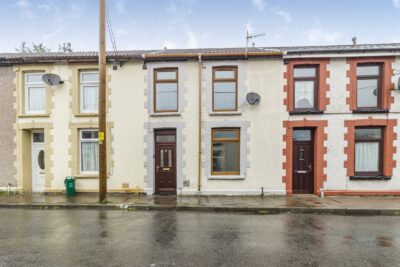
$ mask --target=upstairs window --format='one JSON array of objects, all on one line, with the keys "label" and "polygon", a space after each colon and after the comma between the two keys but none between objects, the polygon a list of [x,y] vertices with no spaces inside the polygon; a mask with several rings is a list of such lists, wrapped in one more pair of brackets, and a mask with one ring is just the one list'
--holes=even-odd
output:
[{"label": "upstairs window", "polygon": [[237,67],[214,67],[213,70],[213,96],[212,100],[213,104],[213,111],[237,111],[237,89],[238,91]]},{"label": "upstairs window", "polygon": [[229,128],[223,129],[217,128],[212,130],[212,175],[240,175],[240,128]]},{"label": "upstairs window", "polygon": [[27,114],[46,114],[46,93],[45,84],[42,79],[43,73],[25,73],[25,110]]},{"label": "upstairs window", "polygon": [[360,176],[375,176],[382,175],[383,142],[382,133],[382,128],[362,128],[360,127],[355,129],[355,175]]},{"label": "upstairs window", "polygon": [[80,109],[81,113],[98,113],[99,89],[99,76],[98,71],[82,71],[80,74]]},{"label": "upstairs window", "polygon": [[178,112],[178,68],[172,68],[170,69],[154,69],[154,112]]},{"label": "upstairs window", "polygon": [[80,145],[81,173],[97,173],[99,169],[99,161],[98,138],[98,130],[89,129],[85,130],[80,130]]},{"label": "upstairs window", "polygon": [[381,99],[381,65],[377,64],[357,64],[357,93],[356,97],[357,109],[378,109],[382,106],[380,105]]},{"label": "upstairs window", "polygon": [[317,99],[318,78],[318,66],[312,66],[306,65],[308,66],[295,66],[294,69],[294,111],[313,111],[317,110]]}]

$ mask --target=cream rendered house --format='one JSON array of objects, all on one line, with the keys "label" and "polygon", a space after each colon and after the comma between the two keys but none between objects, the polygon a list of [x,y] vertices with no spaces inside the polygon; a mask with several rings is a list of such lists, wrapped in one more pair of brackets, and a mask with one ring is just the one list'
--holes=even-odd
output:
[{"label": "cream rendered house", "polygon": [[[108,192],[143,192],[149,194],[235,194],[244,195],[309,193],[330,195],[347,194],[400,194],[400,173],[397,135],[400,106],[400,90],[395,90],[400,73],[400,44],[314,47],[242,48],[131,51],[109,54],[107,72]],[[2,81],[0,91],[12,92],[14,103],[10,115],[14,130],[13,145],[3,157],[16,163],[1,167],[13,178],[13,184],[18,190],[32,192],[63,192],[65,176],[75,176],[77,191],[93,192],[98,190],[98,137],[97,130],[98,90],[97,57],[93,52],[74,53],[22,54],[0,54],[0,68],[12,69]],[[64,82],[54,86],[46,85],[40,77],[45,73],[58,74]],[[261,95],[261,103],[252,106],[245,100],[249,91]]]}]

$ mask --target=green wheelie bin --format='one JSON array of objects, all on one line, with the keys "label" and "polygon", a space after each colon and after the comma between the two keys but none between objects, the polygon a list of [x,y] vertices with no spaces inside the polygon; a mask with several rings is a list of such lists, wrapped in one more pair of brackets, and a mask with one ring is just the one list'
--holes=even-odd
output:
[{"label": "green wheelie bin", "polygon": [[65,178],[64,182],[66,190],[67,195],[70,196],[74,196],[76,194],[75,185],[75,178],[71,176],[69,176]]}]

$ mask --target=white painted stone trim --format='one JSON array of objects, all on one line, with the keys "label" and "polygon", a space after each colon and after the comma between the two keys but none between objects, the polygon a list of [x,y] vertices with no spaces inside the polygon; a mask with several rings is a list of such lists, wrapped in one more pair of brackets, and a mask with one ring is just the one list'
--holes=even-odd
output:
[{"label": "white painted stone trim", "polygon": [[148,194],[153,194],[154,192],[155,181],[154,164],[154,148],[155,144],[154,139],[154,130],[159,129],[176,129],[176,164],[177,186],[177,192],[183,188],[183,181],[185,180],[185,176],[183,170],[186,166],[185,157],[185,152],[184,145],[186,138],[182,131],[185,127],[185,122],[150,122],[143,125],[146,130],[145,140],[146,146],[144,153],[146,160],[144,166],[146,170],[146,174],[144,178],[144,181],[146,185],[145,192]]},{"label": "white painted stone trim", "polygon": [[[150,116],[178,116],[183,113],[187,105],[186,97],[187,90],[186,83],[187,77],[185,69],[186,63],[184,62],[158,62],[156,63],[147,63],[147,87],[145,90],[146,100],[145,104],[145,108],[148,109]],[[178,68],[178,112],[158,113],[154,112],[154,100],[153,102],[154,96],[154,69],[159,68]]]}]

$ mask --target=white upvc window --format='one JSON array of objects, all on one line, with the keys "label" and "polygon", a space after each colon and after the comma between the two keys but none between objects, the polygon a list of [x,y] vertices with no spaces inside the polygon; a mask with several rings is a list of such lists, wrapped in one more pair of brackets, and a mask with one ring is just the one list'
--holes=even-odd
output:
[{"label": "white upvc window", "polygon": [[80,109],[81,113],[98,113],[99,91],[99,76],[98,71],[81,71],[80,74]]},{"label": "white upvc window", "polygon": [[46,114],[46,93],[45,84],[42,79],[43,73],[26,73],[24,81],[25,81],[25,114]]},{"label": "white upvc window", "polygon": [[98,129],[81,129],[80,132],[80,172],[87,174],[97,174],[99,169],[99,161],[98,138]]}]

